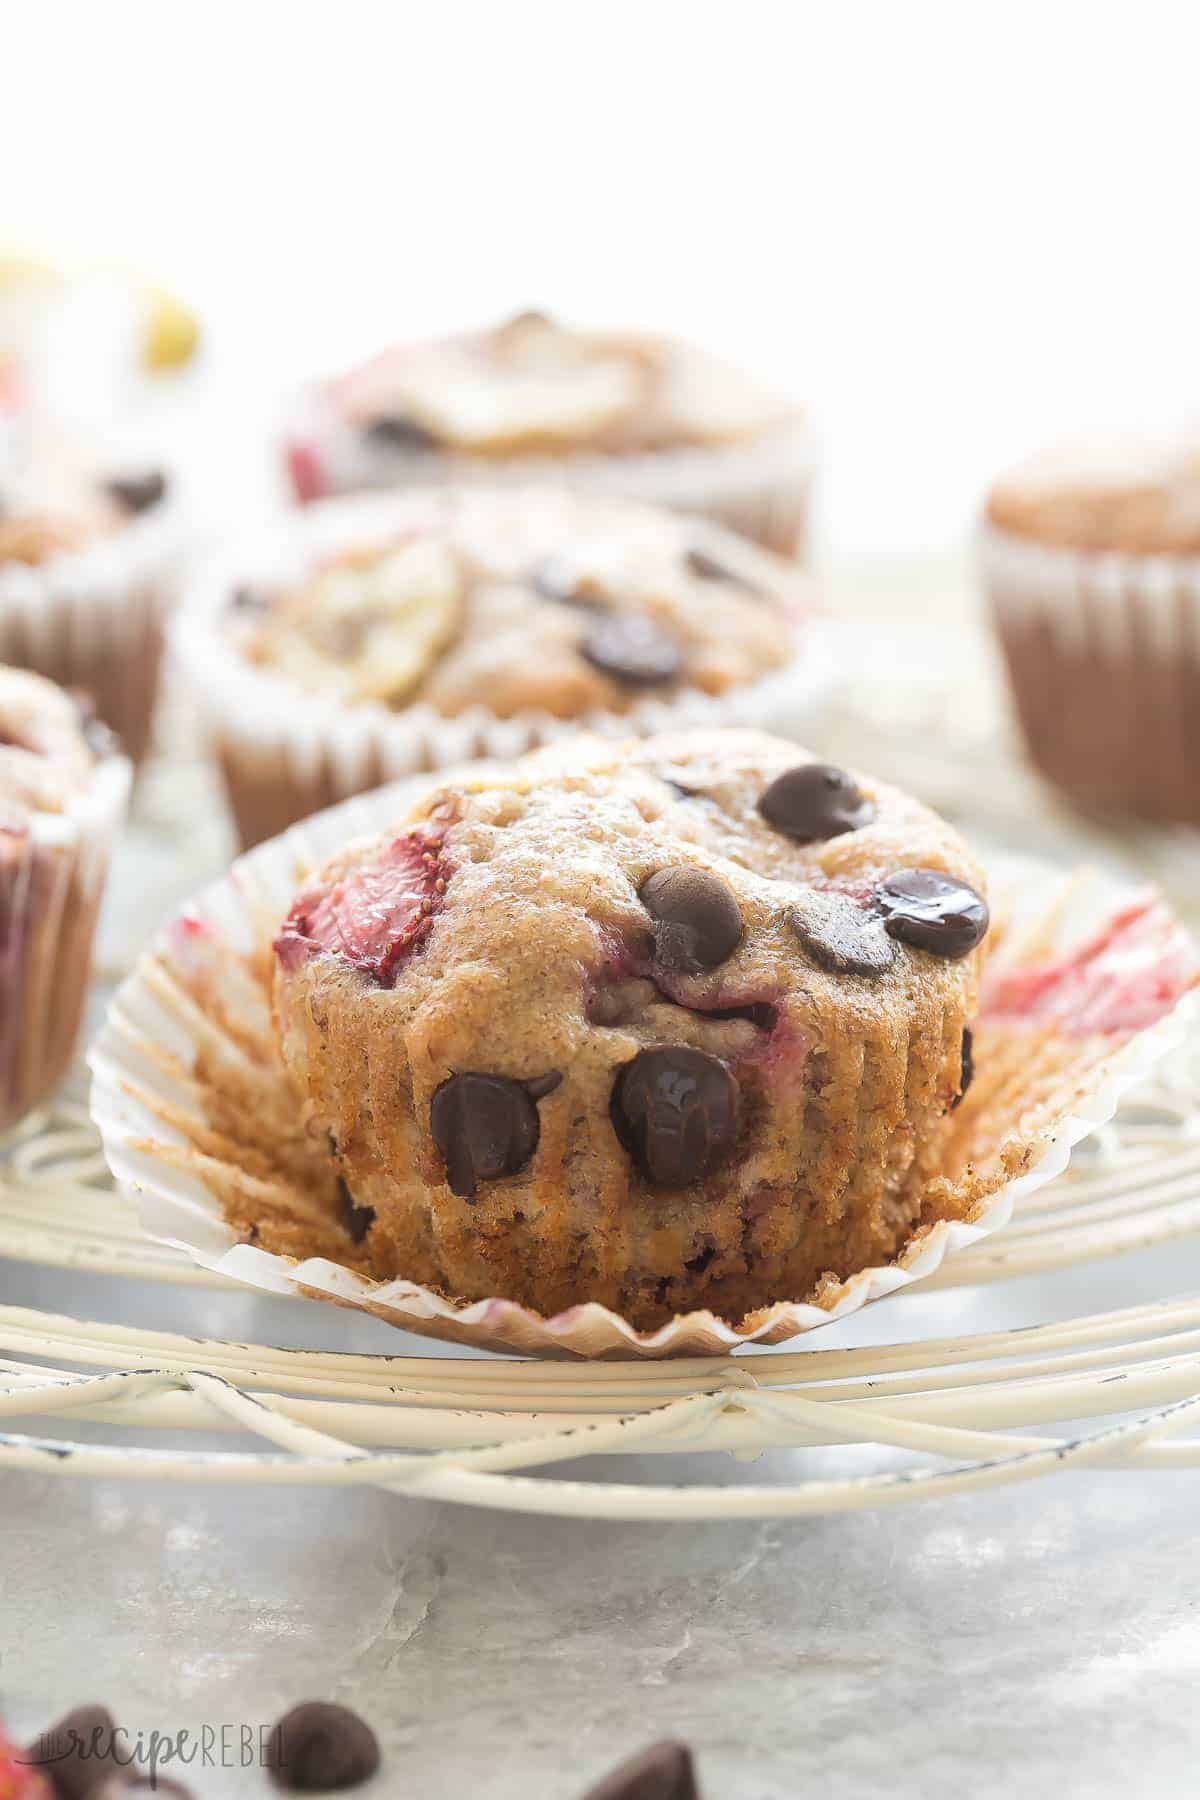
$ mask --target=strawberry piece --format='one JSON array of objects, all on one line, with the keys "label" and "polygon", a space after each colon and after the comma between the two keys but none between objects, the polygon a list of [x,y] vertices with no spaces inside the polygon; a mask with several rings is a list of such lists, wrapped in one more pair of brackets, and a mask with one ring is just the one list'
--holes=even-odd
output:
[{"label": "strawberry piece", "polygon": [[274,945],[283,967],[292,970],[308,957],[319,952],[341,955],[383,987],[393,986],[403,960],[423,944],[442,905],[448,872],[444,851],[444,831],[421,826],[396,838],[375,862],[358,867],[328,889],[311,891],[297,900]]}]

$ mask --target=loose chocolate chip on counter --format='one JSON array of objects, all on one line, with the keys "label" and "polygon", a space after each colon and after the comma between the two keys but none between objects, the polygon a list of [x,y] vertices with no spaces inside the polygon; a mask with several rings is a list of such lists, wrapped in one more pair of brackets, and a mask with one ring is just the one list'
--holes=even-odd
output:
[{"label": "loose chocolate chip on counter", "polygon": [[638,897],[654,921],[654,961],[671,974],[693,974],[714,968],[731,956],[743,934],[743,923],[738,904],[726,881],[703,869],[682,865],[658,870],[643,883]]},{"label": "loose chocolate chip on counter", "polygon": [[729,1157],[736,1143],[739,1094],[737,1084],[725,1064],[711,1055],[684,1045],[645,1049],[619,1070],[613,1089],[610,1110],[617,1136],[650,1181],[667,1188],[684,1188],[704,1179]]},{"label": "loose chocolate chip on counter", "polygon": [[344,1178],[338,1177],[339,1216],[353,1244],[362,1244],[376,1217],[375,1209],[369,1206],[357,1204]]},{"label": "loose chocolate chip on counter", "polygon": [[586,1793],[582,1800],[699,1800],[699,1791],[691,1751],[684,1743],[664,1740],[623,1763]]},{"label": "loose chocolate chip on counter", "polygon": [[649,619],[636,615],[613,614],[599,620],[588,631],[579,644],[580,653],[592,666],[624,686],[647,687],[664,684],[676,678],[684,667],[681,645],[668,631]]},{"label": "loose chocolate chip on counter", "polygon": [[803,947],[818,966],[831,973],[845,975],[877,976],[885,973],[895,959],[894,947],[879,916],[866,910],[847,895],[811,890],[789,910],[789,922]]},{"label": "loose chocolate chip on counter", "polygon": [[139,514],[149,510],[161,503],[167,491],[167,479],[159,469],[142,472],[112,478],[105,484],[107,492],[118,505],[131,514]]},{"label": "loose chocolate chip on counter", "polygon": [[989,925],[989,910],[985,899],[965,882],[930,869],[915,868],[898,870],[877,886],[874,898],[884,915],[887,932],[897,939],[947,960],[958,960],[969,954],[983,938]]},{"label": "loose chocolate chip on counter", "polygon": [[875,818],[875,808],[846,771],[834,765],[821,763],[808,763],[787,770],[770,783],[759,800],[758,810],[768,823],[786,835],[802,843],[821,841],[864,827]]},{"label": "loose chocolate chip on counter", "polygon": [[354,1787],[369,1779],[378,1769],[380,1761],[379,1743],[370,1727],[350,1709],[333,1703],[312,1701],[297,1705],[277,1722],[269,1736],[266,1752],[267,1767],[278,1786],[297,1791],[324,1792]]},{"label": "loose chocolate chip on counter", "polygon": [[974,1078],[973,1035],[970,1026],[963,1029],[962,1043],[960,1085],[959,1090],[952,1104],[951,1110],[957,1107],[965,1097]]},{"label": "loose chocolate chip on counter", "polygon": [[756,598],[765,598],[763,589],[743,574],[730,568],[702,548],[689,548],[685,554],[685,562],[690,573],[703,580],[724,582],[737,587]]},{"label": "loose chocolate chip on counter", "polygon": [[417,420],[405,414],[384,414],[371,419],[365,427],[365,434],[370,441],[390,448],[413,451],[427,451],[438,447],[438,440],[435,434]]},{"label": "loose chocolate chip on counter", "polygon": [[25,1752],[26,1763],[43,1770],[53,1783],[56,1800],[83,1800],[83,1796],[94,1794],[105,1778],[114,1773],[124,1774],[132,1751],[118,1735],[111,1714],[100,1704],[87,1704],[75,1708],[43,1732]]},{"label": "loose chocolate chip on counter", "polygon": [[515,1173],[527,1164],[536,1149],[541,1129],[535,1100],[526,1084],[505,1077],[479,1073],[463,1073],[451,1076],[434,1091],[430,1112],[431,1132],[445,1163],[450,1189],[462,1198],[473,1199],[479,1183]]}]

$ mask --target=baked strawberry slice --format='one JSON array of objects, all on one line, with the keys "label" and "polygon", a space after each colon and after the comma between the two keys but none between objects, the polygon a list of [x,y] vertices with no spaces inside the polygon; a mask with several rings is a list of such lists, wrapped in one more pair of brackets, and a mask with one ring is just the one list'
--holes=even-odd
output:
[{"label": "baked strawberry slice", "polygon": [[419,826],[392,840],[374,861],[361,865],[329,887],[304,893],[295,903],[274,945],[283,967],[291,971],[309,956],[321,952],[342,956],[384,988],[393,986],[403,960],[423,944],[442,905],[449,872],[444,848],[445,830]]}]

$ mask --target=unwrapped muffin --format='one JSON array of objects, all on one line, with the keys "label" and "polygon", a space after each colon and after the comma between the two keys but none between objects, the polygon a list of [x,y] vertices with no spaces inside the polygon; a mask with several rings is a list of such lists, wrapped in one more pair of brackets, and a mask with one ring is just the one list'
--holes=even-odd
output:
[{"label": "unwrapped muffin", "polygon": [[786,556],[803,550],[812,456],[811,439],[801,412],[718,360],[680,342],[643,333],[574,329],[529,311],[490,329],[388,349],[362,366],[310,390],[289,427],[285,450],[289,479],[298,500],[433,481],[564,479],[574,484],[707,514]]},{"label": "unwrapped muffin", "polygon": [[[360,1266],[380,1278],[399,1274],[465,1300],[500,1295],[548,1315],[599,1300],[643,1330],[697,1307],[733,1320],[781,1298],[800,1299],[896,1253],[919,1224],[947,1118],[970,1077],[970,1042],[988,914],[980,872],[958,835],[912,799],[758,733],[702,733],[613,746],[575,743],[433,790],[394,834],[350,846],[306,884],[276,936],[275,1002],[283,1059],[341,1187]],[[293,1221],[278,1244],[294,1256],[325,1249]]]},{"label": "unwrapped muffin", "polygon": [[36,675],[0,667],[0,1129],[6,1128],[43,1099],[65,1071],[74,1047],[89,981],[92,944],[111,842],[122,817],[129,781],[129,764],[115,752],[112,736],[72,697]]},{"label": "unwrapped muffin", "polygon": [[1156,443],[1119,441],[1051,453],[1023,465],[996,484],[987,503],[983,551],[984,575],[1021,725],[1035,765],[1087,811],[1165,822],[1200,823],[1200,440]]}]

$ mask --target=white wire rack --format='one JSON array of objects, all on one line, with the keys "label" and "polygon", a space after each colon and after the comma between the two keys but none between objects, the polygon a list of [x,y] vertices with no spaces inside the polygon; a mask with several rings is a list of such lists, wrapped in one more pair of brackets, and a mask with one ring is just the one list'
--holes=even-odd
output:
[{"label": "white wire rack", "polygon": [[[552,1363],[457,1355],[375,1355],[231,1343],[0,1305],[0,1466],[70,1474],[273,1484],[371,1484],[405,1495],[532,1512],[624,1519],[758,1518],[875,1507],[1023,1481],[1071,1468],[1178,1468],[1200,1465],[1200,1294],[1018,1329],[885,1344],[673,1362]],[[1076,1154],[1069,1173],[1023,1202],[1007,1230],[949,1258],[914,1294],[1051,1273],[1188,1236],[1200,1230],[1200,1035]],[[0,1143],[0,1258],[71,1272],[222,1290],[231,1285],[142,1235],[131,1205],[112,1188],[83,1105],[64,1099]],[[717,1465],[686,1459],[687,1483],[611,1480],[611,1457],[725,1451],[750,1464],[760,1453],[871,1445],[896,1467],[830,1476],[829,1459],[798,1456],[772,1466],[772,1483],[696,1473]],[[871,713],[872,744],[857,753],[905,778],[905,747],[929,742],[912,709],[927,704],[940,732],[948,730],[944,695],[911,696],[904,706]],[[977,808],[998,760],[963,727],[955,763]],[[1186,904],[1200,859],[1191,840],[1153,846],[1158,861],[1189,876],[1173,889]],[[906,1296],[888,1314],[903,1332]],[[598,1457],[580,1474],[559,1467]]]}]

